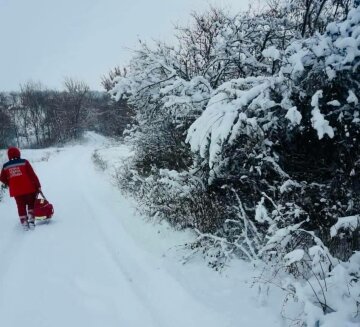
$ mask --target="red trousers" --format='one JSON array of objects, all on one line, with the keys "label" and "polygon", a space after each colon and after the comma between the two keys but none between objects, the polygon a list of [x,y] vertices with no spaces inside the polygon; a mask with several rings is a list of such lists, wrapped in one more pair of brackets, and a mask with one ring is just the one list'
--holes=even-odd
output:
[{"label": "red trousers", "polygon": [[34,218],[33,213],[34,204],[37,196],[37,193],[30,193],[32,194],[27,194],[15,197],[15,200],[17,205],[19,217],[21,222],[22,222],[28,219],[31,220]]}]

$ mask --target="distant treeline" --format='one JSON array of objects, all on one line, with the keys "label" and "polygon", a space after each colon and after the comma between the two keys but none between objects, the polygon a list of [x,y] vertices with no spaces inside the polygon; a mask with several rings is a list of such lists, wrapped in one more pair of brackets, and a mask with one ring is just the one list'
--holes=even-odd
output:
[{"label": "distant treeline", "polygon": [[0,149],[13,144],[24,147],[42,147],[62,143],[79,137],[84,130],[93,130],[109,136],[121,136],[124,130],[131,119],[131,111],[124,101],[115,102],[108,93],[90,90],[86,83],[67,78],[64,83],[64,90],[59,91],[48,89],[40,83],[29,82],[21,86],[20,92],[0,92]]}]

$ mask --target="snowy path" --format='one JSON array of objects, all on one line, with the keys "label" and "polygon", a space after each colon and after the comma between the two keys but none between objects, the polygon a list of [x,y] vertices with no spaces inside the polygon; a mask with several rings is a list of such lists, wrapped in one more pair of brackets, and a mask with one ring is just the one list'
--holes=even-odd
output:
[{"label": "snowy path", "polygon": [[[0,233],[0,326],[13,327],[62,327],[66,326],[87,327],[133,327],[163,327],[262,326],[266,320],[266,326],[281,326],[277,314],[270,312],[269,308],[258,308],[252,296],[254,292],[242,296],[241,291],[245,286],[218,276],[204,267],[201,273],[191,266],[177,266],[184,271],[176,272],[177,267],[146,249],[146,243],[137,240],[135,236],[139,224],[130,231],[121,220],[126,216],[128,225],[134,214],[130,205],[92,165],[91,156],[97,144],[94,140],[88,144],[68,147],[52,155],[48,161],[35,162],[34,166],[42,182],[44,191],[54,203],[56,211],[55,219],[50,223],[37,226],[36,231],[22,232],[17,223],[14,201],[5,196],[5,201],[0,204],[0,215],[2,226]],[[32,151],[27,151],[24,156],[28,154],[31,160]]]}]

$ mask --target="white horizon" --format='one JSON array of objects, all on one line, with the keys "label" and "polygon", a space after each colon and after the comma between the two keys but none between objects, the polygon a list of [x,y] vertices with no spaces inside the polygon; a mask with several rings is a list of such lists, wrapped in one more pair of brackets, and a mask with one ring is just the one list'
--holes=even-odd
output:
[{"label": "white horizon", "polygon": [[170,1],[160,0],[147,1],[143,0],[64,0],[60,1],[46,0],[0,0],[0,34],[3,45],[0,54],[0,91],[10,92],[20,90],[20,85],[29,81],[40,82],[46,87],[56,89],[62,89],[64,78],[69,77],[86,82],[94,90],[103,90],[101,86],[101,77],[118,65],[123,66],[128,62],[131,56],[131,49],[135,49],[139,39],[146,41],[150,41],[154,39],[168,41],[174,36],[174,24],[186,25],[190,20],[190,13],[194,11],[204,11],[211,6],[221,6],[235,13],[248,8],[250,0],[174,0]]}]

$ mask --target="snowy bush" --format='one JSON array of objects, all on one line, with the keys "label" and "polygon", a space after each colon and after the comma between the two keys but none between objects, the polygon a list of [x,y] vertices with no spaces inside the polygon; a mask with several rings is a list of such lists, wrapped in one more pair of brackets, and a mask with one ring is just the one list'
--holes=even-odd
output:
[{"label": "snowy bush", "polygon": [[94,162],[95,166],[102,170],[106,170],[108,166],[108,163],[99,155],[99,151],[97,150],[95,150],[92,155],[92,161]]},{"label": "snowy bush", "polygon": [[207,190],[201,179],[188,172],[180,173],[174,170],[161,169],[157,171],[154,170],[150,176],[146,177],[140,175],[132,165],[131,162],[119,169],[116,179],[120,188],[127,192],[131,192],[138,200],[141,205],[140,210],[156,220],[166,219],[176,229],[190,228],[195,229],[201,229],[210,233],[215,233],[222,225],[222,220],[218,217],[225,216],[226,207],[220,201],[220,197],[214,192]]},{"label": "snowy bush", "polygon": [[149,216],[169,220],[175,228],[193,228],[199,237],[189,246],[194,252],[205,251],[214,267],[221,267],[232,257],[241,257],[255,263],[262,261],[268,265],[266,280],[273,280],[290,294],[286,302],[291,307],[297,300],[300,308],[293,319],[300,326],[340,326],[342,321],[358,322],[359,290],[358,274],[360,245],[357,218],[347,219],[340,217],[358,217],[360,210],[359,176],[360,70],[360,9],[350,1],[274,1],[270,10],[260,13],[250,13],[234,16],[214,9],[203,15],[194,15],[194,25],[178,29],[178,47],[157,43],[153,48],[142,42],[125,75],[114,76],[110,93],[117,99],[126,99],[136,112],[136,122],[128,132],[128,140],[135,149],[135,156],[118,176],[119,184],[136,196]]},{"label": "snowy bush", "polygon": [[[256,185],[263,179],[269,183],[255,194],[259,197],[261,191],[271,192],[278,199],[289,197],[280,187],[287,179],[294,180],[296,185],[302,183],[302,191],[299,197],[299,203],[310,215],[317,227],[324,225],[323,219],[334,219],[334,215],[341,215],[358,210],[353,202],[354,194],[353,182],[355,178],[357,162],[349,159],[345,155],[355,158],[359,157],[357,130],[359,108],[357,98],[355,94],[359,94],[359,87],[356,82],[359,72],[359,9],[353,9],[346,21],[329,26],[326,33],[307,40],[293,42],[284,52],[282,59],[284,63],[278,74],[268,77],[251,77],[228,81],[214,91],[205,110],[189,129],[187,139],[193,151],[199,154],[200,161],[209,166],[208,181],[212,185],[218,178],[223,183],[225,178],[231,182],[233,175],[248,178],[248,172],[256,171],[257,177]],[[252,147],[247,145],[250,139],[254,139]],[[344,184],[349,186],[344,193]],[[326,74],[332,68],[333,74]],[[307,203],[314,208],[307,208]],[[311,190],[316,189],[317,195]],[[231,174],[234,168],[238,169]]]}]

